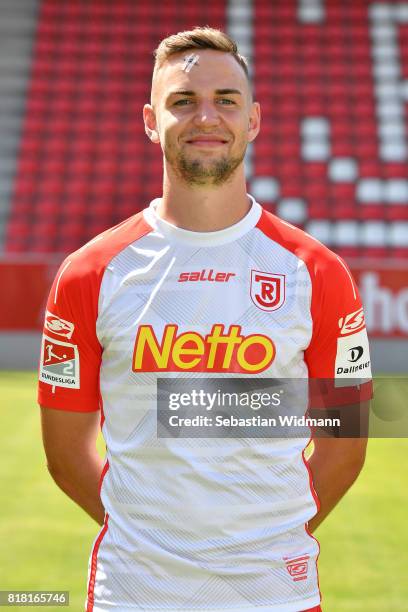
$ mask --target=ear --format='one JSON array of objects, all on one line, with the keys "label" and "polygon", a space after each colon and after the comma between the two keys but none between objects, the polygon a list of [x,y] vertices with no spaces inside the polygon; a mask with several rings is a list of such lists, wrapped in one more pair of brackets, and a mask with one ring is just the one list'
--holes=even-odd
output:
[{"label": "ear", "polygon": [[149,104],[145,104],[143,108],[143,117],[145,129],[146,134],[152,142],[157,144],[160,143],[159,133],[158,133],[155,113],[153,107]]},{"label": "ear", "polygon": [[253,102],[251,108],[249,119],[248,128],[248,142],[252,142],[255,139],[259,132],[260,128],[261,117],[260,106],[258,102]]}]

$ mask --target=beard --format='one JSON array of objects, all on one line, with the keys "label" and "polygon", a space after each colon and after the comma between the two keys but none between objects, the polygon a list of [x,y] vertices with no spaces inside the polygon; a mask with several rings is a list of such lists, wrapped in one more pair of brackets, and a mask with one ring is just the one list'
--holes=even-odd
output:
[{"label": "beard", "polygon": [[198,158],[190,158],[181,151],[174,156],[170,152],[171,148],[167,146],[164,150],[165,158],[179,178],[180,178],[189,185],[203,186],[208,185],[219,186],[227,182],[232,176],[237,168],[244,160],[246,148],[246,142],[243,146],[240,153],[237,157],[230,157],[224,156],[215,160],[208,159],[204,161]]}]

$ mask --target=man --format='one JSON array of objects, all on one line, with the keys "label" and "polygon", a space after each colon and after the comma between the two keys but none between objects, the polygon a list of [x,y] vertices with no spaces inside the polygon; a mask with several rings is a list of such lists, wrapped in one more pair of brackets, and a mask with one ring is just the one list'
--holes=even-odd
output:
[{"label": "man", "polygon": [[[44,443],[50,473],[58,485],[103,527],[94,542],[89,562],[87,611],[170,610],[267,611],[296,612],[321,609],[317,571],[318,543],[311,534],[355,480],[364,462],[365,440],[356,439],[330,440],[316,437],[313,456],[306,462],[303,439],[196,438],[159,437],[157,398],[161,378],[175,383],[203,378],[234,379],[334,378],[343,367],[350,350],[359,347],[365,354],[364,376],[369,369],[367,340],[359,294],[345,264],[319,242],[263,210],[246,192],[243,161],[247,145],[254,140],[260,130],[260,106],[252,100],[246,62],[231,39],[218,30],[198,28],[163,39],[157,50],[150,102],[143,110],[146,133],[152,142],[161,145],[164,156],[163,196],[153,201],[148,208],[99,236],[64,260],[50,292],[45,322],[39,387]],[[94,446],[100,420],[107,451],[103,466]],[[359,402],[367,385],[355,385]]]}]

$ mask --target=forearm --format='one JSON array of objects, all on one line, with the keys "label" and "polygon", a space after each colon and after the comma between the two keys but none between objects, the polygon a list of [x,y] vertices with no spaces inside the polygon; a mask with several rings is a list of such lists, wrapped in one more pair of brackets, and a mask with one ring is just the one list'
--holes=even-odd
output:
[{"label": "forearm", "polygon": [[100,498],[99,489],[99,484],[103,466],[103,462],[96,450],[95,452],[82,456],[70,458],[69,462],[65,462],[64,466],[59,468],[48,466],[51,475],[58,486],[75,502],[95,520],[101,525],[103,524],[105,511]]},{"label": "forearm", "polygon": [[[320,503],[320,508],[317,514],[309,521],[308,528],[312,533],[327,516],[341,499],[358,477],[364,463],[365,449],[365,441],[351,441],[347,439],[332,439],[315,441],[315,449],[308,461],[313,480],[313,484]],[[352,444],[354,452],[348,452]]]}]

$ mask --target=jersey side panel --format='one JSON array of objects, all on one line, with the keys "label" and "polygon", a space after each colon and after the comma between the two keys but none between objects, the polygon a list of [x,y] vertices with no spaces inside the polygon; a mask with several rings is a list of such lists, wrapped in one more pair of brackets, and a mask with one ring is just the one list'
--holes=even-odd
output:
[{"label": "jersey side panel", "polygon": [[100,410],[99,376],[102,348],[96,333],[96,327],[100,287],[106,267],[114,256],[127,246],[141,237],[152,231],[141,212],[95,238],[73,254],[69,255],[62,264],[54,280],[48,299],[42,341],[42,346],[39,370],[38,403],[45,407],[76,412],[90,412]]}]

